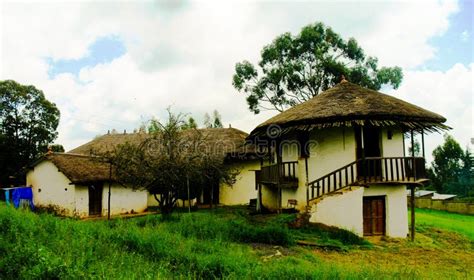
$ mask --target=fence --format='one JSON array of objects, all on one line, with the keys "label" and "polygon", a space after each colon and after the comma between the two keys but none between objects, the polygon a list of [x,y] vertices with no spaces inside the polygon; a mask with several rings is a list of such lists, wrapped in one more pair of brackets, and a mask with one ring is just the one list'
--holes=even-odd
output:
[{"label": "fence", "polygon": [[[433,200],[429,198],[415,198],[415,207],[420,208],[432,209],[445,211],[450,212],[463,214],[474,215],[474,203],[464,202],[449,201]],[[408,204],[411,202],[408,198]]]}]

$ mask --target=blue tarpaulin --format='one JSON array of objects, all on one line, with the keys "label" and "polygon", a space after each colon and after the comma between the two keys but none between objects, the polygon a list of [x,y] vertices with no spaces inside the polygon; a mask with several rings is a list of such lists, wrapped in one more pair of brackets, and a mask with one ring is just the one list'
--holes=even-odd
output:
[{"label": "blue tarpaulin", "polygon": [[19,208],[21,200],[27,200],[31,209],[34,210],[33,197],[32,189],[29,187],[18,187],[20,188],[15,188],[11,190],[11,195],[12,199],[11,199],[15,208]]}]

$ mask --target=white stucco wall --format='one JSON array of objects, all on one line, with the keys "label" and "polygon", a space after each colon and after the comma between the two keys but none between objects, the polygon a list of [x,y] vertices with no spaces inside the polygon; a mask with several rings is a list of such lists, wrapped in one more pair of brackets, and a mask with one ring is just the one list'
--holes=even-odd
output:
[{"label": "white stucco wall", "polygon": [[[147,204],[148,192],[145,190],[135,190],[132,188],[113,183],[111,186],[111,215],[123,214],[132,212],[137,213],[144,212],[147,208]],[[102,214],[107,216],[108,210],[108,183],[104,183],[103,191],[102,206]]]},{"label": "white stucco wall", "polygon": [[89,214],[89,196],[88,187],[86,186],[77,185],[75,189],[75,205],[76,209],[75,211],[77,216],[82,217],[87,217]]},{"label": "white stucco wall", "polygon": [[[356,144],[354,136],[354,132],[352,128],[330,128],[322,130],[315,130],[311,132],[309,140],[311,141],[310,148],[310,156],[308,159],[308,177],[310,182],[323,176],[355,160],[356,158]],[[306,205],[306,181],[305,162],[304,158],[299,157],[299,153],[297,148],[294,144],[296,139],[294,135],[287,136],[289,145],[282,145],[282,162],[293,161],[298,161],[298,173],[299,183],[298,188],[294,189],[282,189],[282,206],[286,208],[288,199],[296,199],[298,203],[297,208],[302,211]],[[271,205],[275,207],[278,204],[268,202],[269,198],[263,197],[262,201],[267,201],[267,205]],[[276,198],[276,191],[272,190],[271,195]]]},{"label": "white stucco wall", "polygon": [[220,204],[227,205],[239,205],[248,204],[250,199],[257,199],[257,194],[255,178],[255,174],[254,170],[260,170],[260,160],[254,160],[252,161],[240,162],[232,164],[232,168],[239,170],[239,173],[236,178],[236,182],[231,186],[224,184],[220,184],[219,195],[219,200]]},{"label": "white stucco wall", "polygon": [[72,216],[75,214],[75,186],[71,184],[70,180],[61,172],[58,169],[51,161],[45,160],[37,165],[27,173],[27,185],[32,186],[34,204],[40,206],[55,206],[60,209],[61,214]]},{"label": "white stucco wall", "polygon": [[366,188],[360,187],[353,187],[351,191],[347,191],[340,195],[334,195],[325,197],[312,206],[310,222],[317,222],[346,229],[351,231],[360,236],[363,236],[363,197],[376,196],[385,196],[386,218],[386,236],[404,238],[408,235],[408,222],[406,202],[406,185],[377,185]]},{"label": "white stucco wall", "polygon": [[[129,213],[133,212],[138,213],[145,211],[148,206],[147,200],[148,198],[148,192],[141,190],[134,190],[131,188],[126,188],[121,185],[112,182],[111,191],[111,215],[115,215]],[[82,217],[87,217],[89,214],[89,201],[88,186],[78,186],[76,188],[76,215]],[[104,216],[108,214],[108,184],[106,181],[103,185],[102,200],[102,215]]]},{"label": "white stucco wall", "polygon": [[342,228],[353,232],[361,236],[363,235],[363,208],[362,203],[364,192],[364,187],[353,187],[352,190],[345,191],[343,194],[337,194],[325,197],[313,205],[311,211],[310,222],[316,223],[321,223]]},{"label": "white stucco wall", "polygon": [[[403,155],[403,135],[401,129],[396,127],[392,127],[394,128],[386,128],[382,129],[381,137],[382,141],[382,156],[385,157],[402,157]],[[387,136],[388,131],[392,131],[392,139],[388,139],[388,134]]]},{"label": "white stucco wall", "polygon": [[275,188],[263,185],[261,190],[262,194],[262,205],[267,208],[271,210],[276,210],[278,207],[278,196],[277,189]]},{"label": "white stucco wall", "polygon": [[[89,195],[87,186],[70,184],[71,182],[51,161],[45,160],[37,165],[27,173],[27,185],[32,185],[34,204],[40,206],[56,206],[61,215],[85,217],[89,216]],[[141,191],[135,191],[130,188],[124,188],[122,185],[112,184],[111,209],[111,214],[113,215],[125,213],[133,211],[138,212],[142,212],[146,210],[147,206],[147,192]],[[108,183],[104,183],[103,189],[102,210],[103,215],[107,214],[107,205]]]}]

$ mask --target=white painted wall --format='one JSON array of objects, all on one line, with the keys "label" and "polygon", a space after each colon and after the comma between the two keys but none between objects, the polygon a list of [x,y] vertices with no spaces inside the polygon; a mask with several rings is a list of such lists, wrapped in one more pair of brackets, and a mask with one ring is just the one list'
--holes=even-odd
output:
[{"label": "white painted wall", "polygon": [[[89,214],[89,198],[87,186],[70,184],[72,183],[50,160],[45,160],[37,165],[27,173],[27,185],[32,185],[34,204],[40,206],[56,206],[62,215],[69,216],[87,217]],[[111,209],[111,214],[113,215],[125,213],[133,211],[138,212],[142,212],[146,210],[147,206],[147,192],[143,191],[135,191],[130,188],[124,188],[122,185],[112,184]],[[103,190],[102,211],[103,215],[107,214],[107,206],[108,184],[104,183]]]},{"label": "white painted wall", "polygon": [[257,199],[257,194],[255,178],[255,174],[254,170],[260,170],[260,160],[253,160],[251,161],[233,163],[231,167],[240,171],[236,178],[236,182],[231,186],[224,184],[220,184],[219,195],[219,200],[220,204],[227,205],[239,205],[248,204],[250,199]]},{"label": "white painted wall", "polygon": [[86,186],[76,185],[75,192],[75,205],[76,209],[75,211],[77,216],[81,217],[85,217],[89,216],[89,198],[88,187]]},{"label": "white painted wall", "polygon": [[[402,157],[403,155],[403,136],[402,131],[400,128],[394,127],[392,128],[385,128],[383,129],[381,134],[382,142],[382,156],[385,157]],[[388,139],[388,134],[387,136],[388,131],[392,131],[392,139]]]},{"label": "white painted wall", "polygon": [[[356,158],[356,144],[354,136],[354,132],[352,128],[330,128],[322,130],[315,130],[311,132],[309,140],[311,141],[310,150],[310,156],[308,159],[308,177],[310,182],[323,176],[355,160]],[[282,162],[298,160],[298,170],[299,186],[295,189],[282,189],[282,206],[286,208],[288,199],[296,199],[298,203],[297,208],[302,211],[306,205],[306,181],[305,162],[304,158],[300,158],[298,150],[294,144],[296,139],[295,135],[288,135],[288,145],[282,144]],[[272,205],[271,210],[278,204],[268,202],[269,198],[263,197],[262,201],[267,201],[267,205]],[[274,198],[276,198],[276,190],[269,191]]]},{"label": "white painted wall", "polygon": [[352,128],[328,128],[330,129],[314,130],[311,134],[310,140],[314,141],[316,145],[312,146],[310,152],[310,156],[308,160],[309,170],[309,181],[312,181],[321,177],[347,164],[356,160],[356,145],[354,131]]},{"label": "white painted wall", "polygon": [[[147,208],[147,204],[148,192],[145,190],[136,190],[130,187],[125,187],[116,183],[112,183],[111,188],[111,215],[115,215],[129,213],[137,213],[144,212]],[[103,189],[102,208],[102,215],[107,215],[108,211],[108,183],[104,183]]]},{"label": "white painted wall", "polygon": [[363,212],[362,203],[364,192],[364,187],[353,187],[352,190],[347,191],[342,194],[336,194],[329,196],[323,198],[312,206],[310,222],[317,223],[321,223],[342,228],[351,231],[360,236],[363,236]]},{"label": "white painted wall", "polygon": [[[111,215],[116,215],[130,213],[134,212],[137,213],[143,212],[147,209],[148,205],[147,201],[148,197],[148,192],[143,190],[134,190],[112,182],[111,191]],[[89,203],[88,186],[82,186],[78,185],[76,188],[76,212],[79,217],[87,217],[89,214]],[[102,215],[104,216],[108,214],[108,184],[106,181],[103,185],[102,202]]]},{"label": "white painted wall", "polygon": [[[311,144],[310,155],[308,159],[308,177],[310,182],[323,176],[343,166],[356,160],[356,142],[354,128],[328,128],[330,129],[315,130],[311,132],[310,137]],[[303,210],[306,204],[306,184],[305,163],[304,158],[299,158],[299,152],[295,145],[296,138],[294,135],[287,136],[287,145],[282,144],[282,162],[298,160],[298,171],[299,185],[297,189],[282,189],[282,206],[286,207],[288,199],[296,199],[298,203],[297,209]],[[399,157],[403,156],[403,135],[401,129],[394,127],[382,129],[381,136],[381,144],[382,156],[389,157]],[[388,130],[392,131],[392,139],[388,139]],[[271,195],[276,198],[276,189]],[[276,206],[278,204],[266,202],[267,204]],[[400,174],[402,167],[400,164]]]},{"label": "white painted wall", "polygon": [[72,216],[75,214],[75,186],[71,184],[71,181],[61,172],[58,169],[51,161],[45,160],[37,165],[27,173],[27,185],[32,186],[34,204],[38,206],[57,206],[62,214]]},{"label": "white painted wall", "polygon": [[359,187],[353,187],[351,191],[347,191],[340,195],[332,195],[323,198],[312,206],[310,222],[317,222],[346,229],[351,231],[360,236],[363,236],[363,197],[376,196],[385,196],[386,218],[386,236],[404,238],[408,235],[408,222],[406,202],[406,185],[375,185],[367,188]]},{"label": "white painted wall", "polygon": [[267,208],[271,210],[276,210],[278,207],[278,195],[277,190],[278,189],[264,185],[262,187],[262,205]]}]

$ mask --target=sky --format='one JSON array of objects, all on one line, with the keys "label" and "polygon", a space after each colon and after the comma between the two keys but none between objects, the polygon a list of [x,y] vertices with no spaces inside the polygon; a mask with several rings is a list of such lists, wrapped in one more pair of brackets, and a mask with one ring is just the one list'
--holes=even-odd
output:
[{"label": "sky", "polygon": [[[231,86],[235,63],[245,60],[258,63],[261,49],[279,35],[285,32],[297,33],[303,26],[319,21],[331,27],[344,38],[354,37],[368,55],[378,57],[380,66],[401,66],[404,74],[403,82],[397,90],[382,88],[384,92],[445,116],[453,129],[449,131],[460,143],[463,148],[468,146],[474,134],[474,115],[473,108],[474,88],[473,1],[220,1],[164,1],[74,1],[20,2],[0,1],[0,80],[12,79],[24,84],[31,84],[42,90],[48,99],[56,104],[62,113],[56,141],[69,150],[113,129],[130,132],[152,117],[165,119],[168,106],[174,111],[190,114],[202,125],[204,113],[216,110],[220,112],[224,124],[249,132],[260,123],[277,113],[269,110],[256,116],[248,110],[244,94],[238,92]],[[443,142],[442,134],[430,134],[425,137],[428,160],[432,150]]]}]

